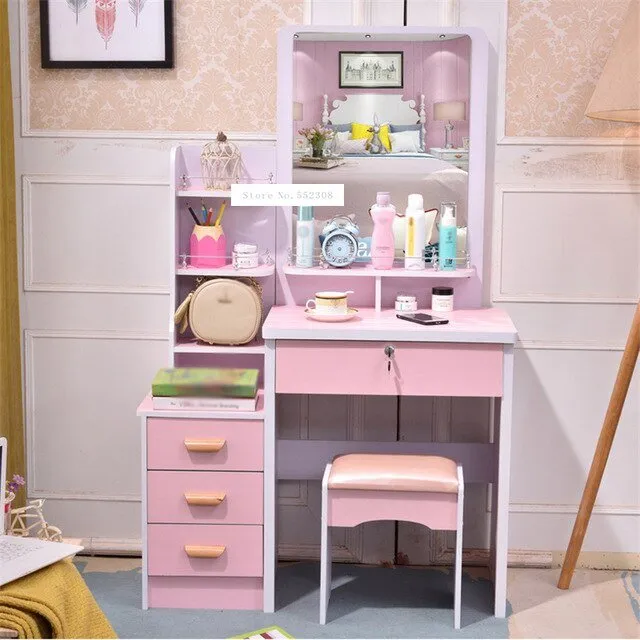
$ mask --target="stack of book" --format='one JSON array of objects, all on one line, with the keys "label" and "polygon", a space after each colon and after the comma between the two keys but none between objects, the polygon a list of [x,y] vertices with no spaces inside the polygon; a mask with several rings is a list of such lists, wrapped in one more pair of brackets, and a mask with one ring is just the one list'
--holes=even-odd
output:
[{"label": "stack of book", "polygon": [[258,397],[258,381],[259,371],[255,369],[199,368],[166,368],[158,371],[152,383],[153,408],[158,410],[177,409],[194,409],[232,411],[255,411]]}]

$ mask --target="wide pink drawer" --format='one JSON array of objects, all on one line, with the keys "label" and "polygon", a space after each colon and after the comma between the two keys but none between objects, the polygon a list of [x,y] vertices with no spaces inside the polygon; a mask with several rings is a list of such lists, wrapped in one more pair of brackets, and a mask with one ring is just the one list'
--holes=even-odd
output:
[{"label": "wide pink drawer", "polygon": [[235,524],[263,524],[263,473],[239,472],[155,471],[149,471],[147,478],[147,518],[149,523],[187,523],[210,524],[214,523]]},{"label": "wide pink drawer", "polygon": [[251,577],[247,578],[225,577],[221,578],[193,577],[157,577],[149,577],[148,588],[148,607],[167,608],[200,609],[218,609],[231,610],[235,609],[252,610],[263,610],[263,583],[262,578]]},{"label": "wide pink drawer", "polygon": [[263,467],[263,421],[181,419],[177,418],[147,418],[147,465],[149,469],[166,470],[212,470],[261,471]]},{"label": "wide pink drawer", "polygon": [[247,525],[207,525],[149,524],[147,531],[148,559],[148,574],[158,576],[207,576],[252,577],[263,576],[263,538],[261,526]]},{"label": "wide pink drawer", "polygon": [[[280,341],[276,342],[276,389],[277,393],[380,395],[449,396],[497,397],[502,395],[502,346],[493,344],[445,343],[302,341]],[[385,351],[388,346],[394,350],[390,359]]]}]

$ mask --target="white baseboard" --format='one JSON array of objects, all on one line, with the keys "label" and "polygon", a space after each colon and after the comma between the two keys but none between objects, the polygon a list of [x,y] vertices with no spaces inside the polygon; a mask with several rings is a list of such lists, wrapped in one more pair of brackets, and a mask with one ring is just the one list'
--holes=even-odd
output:
[{"label": "white baseboard", "polygon": [[[85,550],[79,555],[141,557],[141,539],[81,538],[65,538],[65,542],[82,545]],[[582,552],[576,567],[580,568],[622,570],[640,570],[640,553],[606,552]],[[513,549],[508,552],[508,567],[551,568],[561,566],[565,551],[519,550]],[[279,547],[279,560],[317,560],[319,556],[319,545],[300,545],[286,544]],[[489,554],[487,550],[479,549],[466,549],[463,555],[463,562],[469,566],[488,565]],[[335,549],[334,562],[347,562],[352,559],[348,554]],[[443,555],[443,562],[449,561],[446,551]]]}]

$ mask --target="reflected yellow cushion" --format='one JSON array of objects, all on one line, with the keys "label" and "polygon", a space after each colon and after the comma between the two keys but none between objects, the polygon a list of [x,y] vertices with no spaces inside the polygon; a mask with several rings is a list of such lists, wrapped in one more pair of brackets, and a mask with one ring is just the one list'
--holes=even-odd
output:
[{"label": "reflected yellow cushion", "polygon": [[[367,139],[369,142],[374,135],[369,130],[373,126],[370,124],[354,123],[351,124],[352,139]],[[380,127],[379,138],[388,151],[391,151],[391,143],[389,135],[389,126],[385,124]]]}]

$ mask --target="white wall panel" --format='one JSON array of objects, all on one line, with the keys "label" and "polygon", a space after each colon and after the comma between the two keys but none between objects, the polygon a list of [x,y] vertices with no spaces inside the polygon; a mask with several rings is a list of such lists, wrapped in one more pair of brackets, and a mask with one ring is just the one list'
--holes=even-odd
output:
[{"label": "white wall panel", "polygon": [[43,290],[157,293],[168,291],[169,262],[164,248],[169,246],[169,219],[166,212],[169,200],[168,188],[155,182],[90,178],[83,179],[41,178],[32,176],[24,178],[24,277],[26,290]]},{"label": "white wall panel", "polygon": [[26,415],[29,490],[31,496],[83,497],[100,501],[119,500],[138,500],[140,489],[140,422],[135,409],[149,389],[152,376],[167,360],[167,340],[122,334],[27,331],[25,338],[25,378],[27,382]]},{"label": "white wall panel", "polygon": [[637,299],[639,290],[640,238],[640,218],[638,214],[640,192],[629,189],[603,189],[587,191],[581,188],[505,188],[499,189],[497,200],[497,229],[498,235],[495,259],[494,299],[509,301],[623,302]]},{"label": "white wall panel", "polygon": [[[621,355],[619,351],[594,350],[518,349],[515,353],[515,384],[513,424],[513,459],[511,489],[511,505],[536,504],[542,512],[547,505],[553,511],[553,505],[577,505],[593,455]],[[640,454],[640,372],[634,377],[596,503],[603,507],[622,507],[640,509],[640,477],[638,466]]]}]

